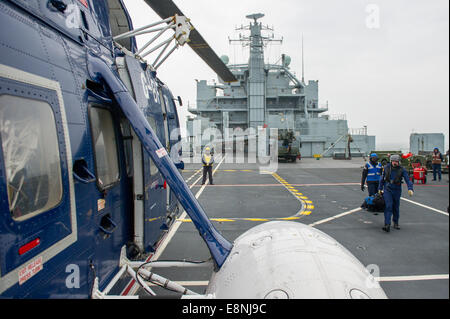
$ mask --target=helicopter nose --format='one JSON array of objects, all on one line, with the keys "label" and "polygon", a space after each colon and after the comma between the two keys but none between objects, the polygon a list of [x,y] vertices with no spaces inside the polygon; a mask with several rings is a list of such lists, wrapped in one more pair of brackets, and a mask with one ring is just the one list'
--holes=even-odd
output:
[{"label": "helicopter nose", "polygon": [[214,294],[218,298],[301,299],[328,299],[332,298],[345,299],[366,297],[380,299],[387,298],[383,290],[366,269],[349,251],[328,235],[312,227],[297,222],[283,221],[273,221],[256,226],[243,234],[235,240],[232,250],[220,270],[213,274],[207,289],[207,294]]}]

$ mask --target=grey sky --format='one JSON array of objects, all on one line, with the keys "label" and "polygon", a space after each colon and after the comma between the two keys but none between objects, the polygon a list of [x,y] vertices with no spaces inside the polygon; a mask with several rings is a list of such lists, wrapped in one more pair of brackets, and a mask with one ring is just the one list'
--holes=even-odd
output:
[{"label": "grey sky", "polygon": [[[303,32],[305,47],[305,80],[319,80],[319,104],[329,103],[329,114],[346,114],[350,128],[359,128],[367,124],[369,135],[376,135],[377,148],[391,146],[404,149],[409,148],[409,137],[411,133],[444,133],[446,138],[445,144],[447,149],[449,142],[449,0],[382,0],[378,1],[358,0],[310,0],[306,1],[292,0],[230,0],[226,1],[206,0],[174,0],[177,5],[219,56],[225,54],[230,57],[230,63],[246,63],[247,50],[235,45],[229,45],[228,37],[237,38],[239,33],[235,31],[235,27],[250,22],[245,16],[252,13],[264,13],[265,17],[259,21],[274,28],[275,39],[283,37],[283,45],[270,45],[266,50],[266,62],[276,63],[282,52],[292,57],[291,70],[301,77],[301,64],[300,41]],[[180,110],[183,118],[187,113],[187,104],[196,105],[196,90],[195,79],[212,81],[216,76],[213,71],[186,46],[177,50],[158,70],[158,76],[169,85],[174,95],[181,95],[185,104]],[[124,0],[136,28],[160,19],[142,0]],[[375,12],[370,8],[373,3],[379,10],[379,28],[372,24]],[[137,42],[142,45],[144,37]],[[147,59],[151,63],[155,57]]]}]

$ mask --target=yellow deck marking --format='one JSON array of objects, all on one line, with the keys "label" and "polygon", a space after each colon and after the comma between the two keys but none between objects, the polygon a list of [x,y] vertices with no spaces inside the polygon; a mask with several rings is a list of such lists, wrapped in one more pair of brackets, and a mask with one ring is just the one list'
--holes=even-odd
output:
[{"label": "yellow deck marking", "polygon": [[[283,220],[287,221],[294,220],[298,220],[305,216],[310,215],[314,207],[313,203],[310,199],[309,201],[307,196],[302,196],[303,194],[296,189],[289,183],[282,178],[277,174],[268,172],[291,193],[302,203],[303,210],[299,211],[294,216],[279,218],[241,218],[243,217],[235,218],[210,218],[211,221],[224,222],[249,221],[260,222],[264,222],[274,220]],[[234,170],[231,169],[222,171],[229,172],[239,172],[237,171],[246,172],[251,172],[254,170]],[[188,218],[182,219],[177,219],[177,221],[182,222],[192,222],[192,220]]]},{"label": "yellow deck marking", "polygon": [[209,220],[213,221],[224,222],[233,222],[236,221],[232,219],[220,218],[212,218]]},{"label": "yellow deck marking", "polygon": [[279,218],[281,220],[297,220],[301,218],[302,217],[296,216],[291,216],[293,217]]}]

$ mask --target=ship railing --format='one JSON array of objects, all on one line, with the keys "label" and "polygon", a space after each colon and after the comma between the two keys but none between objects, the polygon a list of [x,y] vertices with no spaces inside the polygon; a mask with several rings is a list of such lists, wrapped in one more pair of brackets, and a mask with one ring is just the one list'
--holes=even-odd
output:
[{"label": "ship railing", "polygon": [[322,117],[326,117],[329,120],[346,120],[346,114],[325,114],[327,115],[322,115]]},{"label": "ship railing", "polygon": [[349,128],[348,130],[348,134],[353,135],[362,135],[367,136],[367,127],[365,126],[361,128]]}]

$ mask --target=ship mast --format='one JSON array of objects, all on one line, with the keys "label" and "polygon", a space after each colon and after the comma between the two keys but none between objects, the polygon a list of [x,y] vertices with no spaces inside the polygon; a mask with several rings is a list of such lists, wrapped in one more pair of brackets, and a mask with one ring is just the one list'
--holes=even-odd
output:
[{"label": "ship mast", "polygon": [[230,43],[237,41],[241,42],[243,46],[250,46],[250,52],[248,65],[249,75],[247,81],[248,106],[249,110],[248,115],[248,127],[258,128],[259,127],[263,127],[266,123],[266,75],[264,61],[264,48],[268,42],[282,42],[282,39],[273,39],[273,37],[263,36],[261,31],[265,30],[274,31],[267,26],[263,26],[262,23],[258,23],[258,19],[264,18],[264,14],[258,13],[249,15],[245,17],[254,21],[247,26],[235,29],[238,30],[250,30],[250,36],[248,37],[244,36],[237,40],[230,40]]}]

